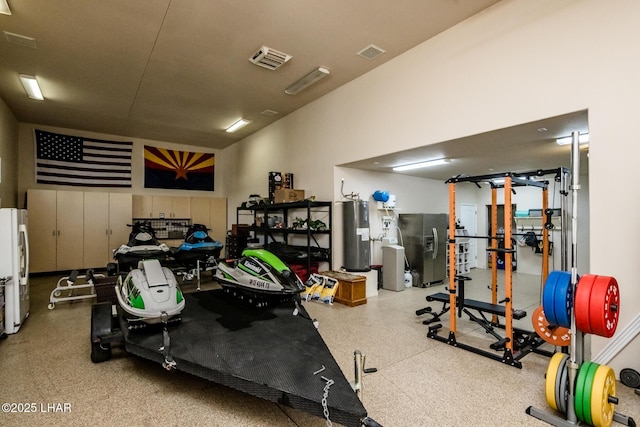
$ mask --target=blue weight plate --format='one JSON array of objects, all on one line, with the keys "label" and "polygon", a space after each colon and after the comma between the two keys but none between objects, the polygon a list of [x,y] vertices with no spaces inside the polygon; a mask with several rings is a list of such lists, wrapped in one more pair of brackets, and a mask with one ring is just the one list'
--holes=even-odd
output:
[{"label": "blue weight plate", "polygon": [[565,272],[561,272],[556,283],[555,290],[554,312],[557,325],[567,328],[571,328],[571,307],[572,301],[571,278],[571,273]]},{"label": "blue weight plate", "polygon": [[549,273],[549,274],[545,282],[543,293],[543,309],[546,318],[550,325],[557,325],[557,321],[555,315],[555,304],[556,284],[559,278],[563,272],[559,271],[553,271]]}]

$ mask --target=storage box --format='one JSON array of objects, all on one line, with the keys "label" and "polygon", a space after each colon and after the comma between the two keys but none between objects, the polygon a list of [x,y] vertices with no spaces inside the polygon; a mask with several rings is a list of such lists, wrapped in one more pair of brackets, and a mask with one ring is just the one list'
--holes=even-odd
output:
[{"label": "storage box", "polygon": [[337,271],[327,271],[319,273],[321,274],[338,280],[339,281],[337,292],[334,299],[334,302],[345,304],[351,307],[367,303],[366,294],[366,277],[364,276],[350,274]]},{"label": "storage box", "polygon": [[292,189],[276,189],[274,196],[274,203],[296,202],[304,200],[305,196],[304,190]]}]

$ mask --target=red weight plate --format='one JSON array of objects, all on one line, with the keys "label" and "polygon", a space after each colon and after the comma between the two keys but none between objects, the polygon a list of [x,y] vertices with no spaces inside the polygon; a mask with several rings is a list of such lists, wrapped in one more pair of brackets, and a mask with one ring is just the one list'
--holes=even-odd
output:
[{"label": "red weight plate", "polygon": [[569,329],[562,327],[550,325],[549,321],[545,317],[543,306],[539,306],[533,311],[532,318],[532,325],[536,333],[545,341],[555,346],[569,346],[571,337]]},{"label": "red weight plate", "polygon": [[619,288],[615,278],[606,276],[598,276],[592,288],[589,309],[589,316],[592,333],[601,336],[609,338],[613,336],[617,327],[620,302]]},{"label": "red weight plate", "polygon": [[590,311],[590,300],[593,284],[598,276],[591,274],[584,274],[580,279],[576,287],[574,306],[574,310],[576,325],[577,329],[584,333],[592,333],[589,317]]}]

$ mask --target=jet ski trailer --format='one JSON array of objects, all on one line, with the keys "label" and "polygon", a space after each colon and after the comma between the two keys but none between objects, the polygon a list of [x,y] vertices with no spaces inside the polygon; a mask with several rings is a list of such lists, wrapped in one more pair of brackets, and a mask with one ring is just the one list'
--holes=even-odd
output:
[{"label": "jet ski trailer", "polygon": [[165,322],[161,325],[149,325],[139,329],[130,327],[120,306],[109,301],[95,303],[92,308],[91,331],[92,361],[101,362],[109,359],[113,345],[123,346],[128,353],[162,364],[166,369],[177,369],[191,374],[267,400],[292,407],[346,426],[381,426],[369,417],[360,399],[361,383],[357,377],[353,386],[345,377],[306,310],[295,299],[265,308],[256,308],[218,289],[184,295],[185,305],[178,323]]}]

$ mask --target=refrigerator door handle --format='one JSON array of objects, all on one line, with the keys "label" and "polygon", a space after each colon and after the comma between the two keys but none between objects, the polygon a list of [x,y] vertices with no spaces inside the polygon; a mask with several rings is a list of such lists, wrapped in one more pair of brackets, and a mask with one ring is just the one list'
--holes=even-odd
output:
[{"label": "refrigerator door handle", "polygon": [[26,224],[19,224],[19,231],[24,237],[24,246],[25,244],[24,251],[25,255],[24,262],[25,260],[24,271],[24,275],[21,275],[20,280],[20,285],[24,285],[27,283],[29,275],[29,243],[28,232]]},{"label": "refrigerator door handle", "polygon": [[438,233],[436,228],[434,227],[432,228],[434,239],[434,248],[432,258],[435,260],[437,258],[439,246],[438,248]]}]

